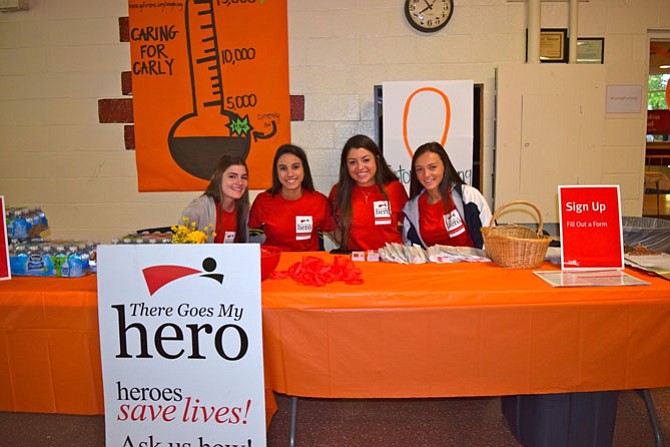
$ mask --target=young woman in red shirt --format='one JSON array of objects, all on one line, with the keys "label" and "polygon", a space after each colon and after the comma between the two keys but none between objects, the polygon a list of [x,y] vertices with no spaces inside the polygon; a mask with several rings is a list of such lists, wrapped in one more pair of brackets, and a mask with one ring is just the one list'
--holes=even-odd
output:
[{"label": "young woman in red shirt", "polygon": [[403,240],[406,245],[417,244],[425,248],[436,244],[455,246],[483,247],[483,239],[481,233],[481,227],[489,224],[492,216],[489,206],[483,196],[476,188],[465,184],[452,164],[445,150],[439,143],[431,142],[422,145],[415,152],[412,159],[410,191],[410,198],[403,210],[405,217],[403,228]]},{"label": "young woman in red shirt", "polygon": [[345,144],[341,154],[339,179],[329,195],[338,227],[341,251],[377,250],[389,242],[402,243],[400,225],[402,221],[402,210],[407,198],[407,193],[395,174],[389,168],[377,144],[367,136],[357,135],[350,138]]},{"label": "young woman in red shirt", "polygon": [[252,231],[256,229],[261,230],[265,235],[264,244],[278,247],[283,251],[312,251],[319,250],[319,231],[332,232],[335,228],[330,205],[326,197],[314,189],[310,168],[304,150],[295,145],[282,145],[277,150],[273,163],[272,187],[257,196],[251,208],[249,224]]},{"label": "young woman in red shirt", "polygon": [[201,230],[208,228],[214,231],[215,237],[210,236],[208,242],[224,243],[247,242],[249,238],[247,221],[249,212],[248,171],[244,159],[236,156],[224,155],[218,162],[204,193],[189,204],[182,213],[182,219],[178,224],[184,224],[184,217],[188,218],[189,224],[195,223],[196,229]]}]

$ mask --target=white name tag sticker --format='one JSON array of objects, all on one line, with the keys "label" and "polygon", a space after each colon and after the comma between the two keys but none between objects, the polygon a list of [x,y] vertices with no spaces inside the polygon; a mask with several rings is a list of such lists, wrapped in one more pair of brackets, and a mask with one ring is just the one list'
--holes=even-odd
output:
[{"label": "white name tag sticker", "polygon": [[313,230],[313,216],[296,216],[296,240],[307,240],[311,237]]},{"label": "white name tag sticker", "polygon": [[465,232],[466,230],[460,215],[456,209],[444,216],[445,226],[450,237],[454,237],[459,235]]},{"label": "white name tag sticker", "polygon": [[374,201],[373,204],[374,215],[375,221],[375,225],[387,225],[391,224],[391,209],[390,205],[388,201]]}]

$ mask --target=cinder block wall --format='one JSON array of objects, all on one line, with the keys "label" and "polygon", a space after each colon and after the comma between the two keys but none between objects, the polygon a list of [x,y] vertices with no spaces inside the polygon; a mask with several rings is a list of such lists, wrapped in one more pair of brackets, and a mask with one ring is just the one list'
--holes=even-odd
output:
[{"label": "cinder block wall", "polygon": [[[125,149],[123,124],[100,124],[98,117],[98,99],[122,97],[120,73],[130,69],[129,45],[119,41],[119,18],[129,14],[126,0],[30,0],[30,11],[0,13],[0,191],[9,206],[41,206],[47,214],[54,238],[98,240],[103,243],[139,228],[166,225],[175,222],[182,208],[199,193],[138,193],[134,151]],[[403,0],[341,0],[336,2],[320,0],[288,0],[291,95],[304,95],[304,120],[292,122],[292,141],[307,150],[318,190],[327,193],[337,177],[340,149],[347,138],[356,133],[373,134],[373,86],[389,80],[469,79],[484,85],[484,163],[483,193],[492,198],[495,67],[502,62],[523,62],[525,51],[526,2],[502,0],[456,0],[453,18],[445,29],[429,36],[416,32],[404,21]],[[579,37],[605,37],[605,59],[608,84],[646,84],[649,29],[670,32],[670,3],[666,0],[591,0],[580,3]],[[607,117],[603,162],[603,182],[621,184],[625,214],[640,215],[642,207],[645,113]],[[568,28],[568,2],[546,1],[542,3],[542,27]]]}]

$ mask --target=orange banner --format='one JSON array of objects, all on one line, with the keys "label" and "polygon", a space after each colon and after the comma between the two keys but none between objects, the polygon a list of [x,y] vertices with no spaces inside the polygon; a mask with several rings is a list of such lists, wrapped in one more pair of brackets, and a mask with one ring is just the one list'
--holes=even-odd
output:
[{"label": "orange banner", "polygon": [[225,153],[245,157],[249,170],[249,188],[264,189],[270,186],[273,154],[278,146],[290,142],[290,105],[288,71],[287,0],[200,0],[166,1],[129,0],[130,41],[137,170],[139,191],[189,191],[204,190],[218,159]]}]

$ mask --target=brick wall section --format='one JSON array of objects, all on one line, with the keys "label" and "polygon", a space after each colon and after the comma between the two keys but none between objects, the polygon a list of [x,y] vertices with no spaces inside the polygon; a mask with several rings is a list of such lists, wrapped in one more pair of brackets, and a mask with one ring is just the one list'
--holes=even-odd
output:
[{"label": "brick wall section", "polygon": [[121,73],[121,84],[122,94],[127,96],[131,96],[132,94],[132,75],[130,71],[125,71]]},{"label": "brick wall section", "polygon": [[122,42],[129,42],[129,18],[127,17],[120,17],[118,21],[119,29],[119,41]]},{"label": "brick wall section", "polygon": [[304,121],[305,113],[305,100],[304,95],[290,95],[290,105],[291,121]]},{"label": "brick wall section", "polygon": [[98,107],[99,123],[134,123],[133,115],[132,98],[115,98],[113,99],[102,99],[98,100]]},{"label": "brick wall section", "polygon": [[[98,118],[100,123],[134,123],[133,115],[132,98],[108,98],[98,100]],[[305,104],[303,95],[290,95],[290,105],[291,121],[304,121],[304,115]],[[127,71],[121,73],[121,91],[124,96],[132,96],[132,73]],[[124,126],[124,141],[125,149],[130,150],[135,150],[134,126],[132,124]],[[118,21],[120,42],[129,42],[129,22],[128,17],[121,17]]]},{"label": "brick wall section", "polygon": [[129,150],[133,150],[135,147],[135,143],[134,126],[132,125],[125,125],[124,128],[124,143],[125,149]]}]

